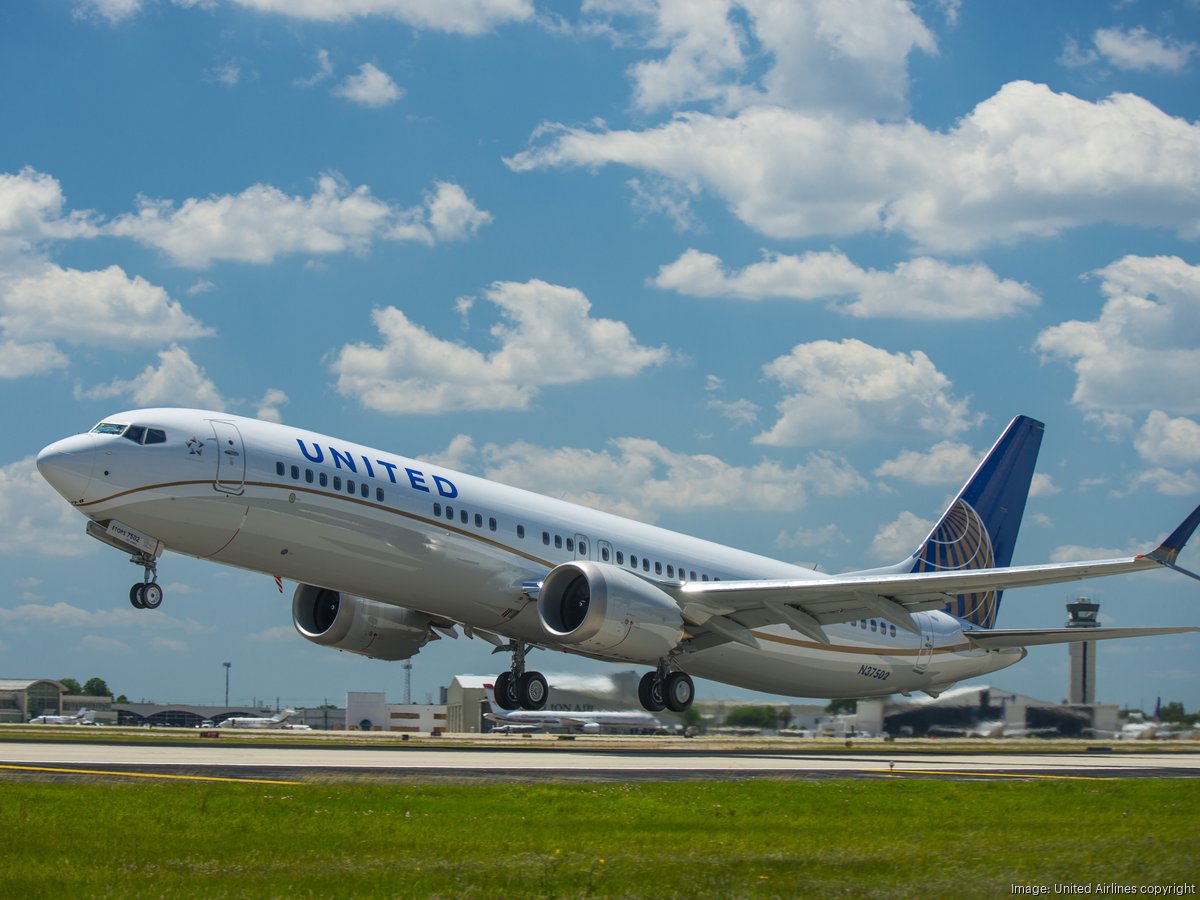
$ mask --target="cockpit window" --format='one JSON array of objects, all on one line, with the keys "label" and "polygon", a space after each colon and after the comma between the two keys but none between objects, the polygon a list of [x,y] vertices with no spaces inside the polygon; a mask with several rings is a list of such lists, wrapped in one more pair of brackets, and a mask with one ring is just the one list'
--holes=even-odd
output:
[{"label": "cockpit window", "polygon": [[108,423],[100,423],[92,429],[92,433],[108,435],[120,436],[138,444],[157,444],[166,442],[166,434],[164,430],[132,424]]}]

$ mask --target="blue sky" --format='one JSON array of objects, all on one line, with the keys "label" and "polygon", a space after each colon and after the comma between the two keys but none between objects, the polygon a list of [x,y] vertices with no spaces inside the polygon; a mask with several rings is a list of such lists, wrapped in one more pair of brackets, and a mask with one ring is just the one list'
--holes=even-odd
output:
[{"label": "blue sky", "polygon": [[[204,702],[222,698],[225,660],[232,661],[231,698],[312,705],[355,689],[401,693],[400,667],[327,651],[300,640],[271,579],[168,555],[160,568],[168,599],[156,614],[134,611],[125,599],[135,568],[83,534],[83,521],[38,480],[32,458],[42,446],[125,407],[191,405],[286,421],[834,572],[895,561],[908,553],[1011,416],[1024,412],[1048,423],[1037,478],[1015,562],[1121,556],[1150,548],[1200,501],[1200,89],[1200,3],[1034,3],[711,0],[296,0],[61,0],[0,5],[0,396],[11,426],[0,468],[0,507],[9,534],[0,551],[0,670],[11,676],[101,678],[133,698]],[[1058,626],[1078,593],[1098,598],[1108,625],[1197,625],[1198,586],[1177,575],[1154,575],[1007,594],[1001,627]],[[1196,638],[1188,635],[1100,646],[1099,699],[1151,708],[1157,695],[1200,707]],[[414,658],[413,693],[421,699],[458,672],[495,672],[503,660],[478,641],[434,642]],[[1048,700],[1066,694],[1066,649],[1040,648],[994,683]],[[546,673],[602,671],[600,665],[548,655],[535,661]],[[740,694],[705,683],[703,696]]]}]

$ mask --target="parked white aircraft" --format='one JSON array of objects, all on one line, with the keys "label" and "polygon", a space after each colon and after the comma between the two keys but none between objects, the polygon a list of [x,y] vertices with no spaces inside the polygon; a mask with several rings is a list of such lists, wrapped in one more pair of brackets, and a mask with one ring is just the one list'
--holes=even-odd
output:
[{"label": "parked white aircraft", "polygon": [[616,728],[634,730],[643,733],[660,733],[668,730],[661,721],[649,712],[625,710],[576,711],[505,710],[496,703],[493,685],[487,685],[486,693],[489,710],[483,716],[494,724],[491,731],[501,733],[564,731],[575,731],[587,734],[600,734],[606,728]]},{"label": "parked white aircraft", "polygon": [[285,729],[295,727],[286,724],[286,720],[295,714],[295,710],[285,708],[272,717],[230,717],[225,719],[218,724],[217,728],[254,728],[263,729],[270,728]]},{"label": "parked white aircraft", "polygon": [[96,723],[91,719],[92,711],[82,708],[76,715],[42,715],[31,718],[29,724],[66,725],[92,725]]},{"label": "parked white aircraft", "polygon": [[1014,420],[914,554],[889,567],[829,575],[294,427],[201,410],[145,409],[109,415],[89,432],[56,442],[38,454],[38,470],[88,520],[87,533],[129,554],[145,573],[129,592],[134,607],[155,609],[162,601],[156,563],[164,549],[297,581],[291,612],[298,633],[316,643],[381,659],[408,659],[430,640],[463,632],[512,652],[512,665],[495,680],[500,705],[539,710],[548,699],[545,677],[524,667],[531,646],[654,668],[641,679],[640,698],[647,710],[685,710],[693,700],[692,674],[766,692],[809,697],[865,697],[920,690],[935,694],[958,681],[1007,667],[1023,658],[1029,645],[1195,631],[1189,627],[995,630],[1002,590],[1146,570],[1177,569],[1176,559],[1200,521],[1198,506],[1155,551],[1130,558],[1010,567],[1044,425],[1023,416]]}]

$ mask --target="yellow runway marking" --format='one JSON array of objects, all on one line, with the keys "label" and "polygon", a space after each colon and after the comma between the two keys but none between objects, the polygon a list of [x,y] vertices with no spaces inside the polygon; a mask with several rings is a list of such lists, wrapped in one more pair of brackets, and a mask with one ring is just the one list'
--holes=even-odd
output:
[{"label": "yellow runway marking", "polygon": [[119,771],[77,769],[70,768],[0,764],[0,769],[9,770],[66,774],[77,774],[145,778],[197,781],[216,781],[249,784],[294,785],[301,782],[278,780],[238,778],[229,777]]},{"label": "yellow runway marking", "polygon": [[1092,776],[1019,773],[1000,773],[980,771],[957,771],[895,768],[897,769],[878,769],[860,770],[865,773],[878,774],[914,774],[961,777],[1035,779],[1058,780],[1113,780],[1112,776]]}]

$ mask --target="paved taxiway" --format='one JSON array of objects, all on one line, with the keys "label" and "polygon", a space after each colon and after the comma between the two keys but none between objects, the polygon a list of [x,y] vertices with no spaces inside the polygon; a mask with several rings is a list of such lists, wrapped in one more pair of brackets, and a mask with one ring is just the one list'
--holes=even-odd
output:
[{"label": "paved taxiway", "polygon": [[15,742],[0,744],[0,771],[6,774],[33,772],[83,775],[122,774],[139,777],[176,777],[287,781],[348,777],[403,779],[572,780],[576,781],[789,778],[814,779],[837,778],[923,777],[970,779],[1027,778],[1200,777],[1200,752],[1156,753],[1094,752],[1062,753],[859,753],[852,750],[816,753],[697,750],[595,750],[523,747],[499,748],[341,747],[337,748],[233,745]]}]

